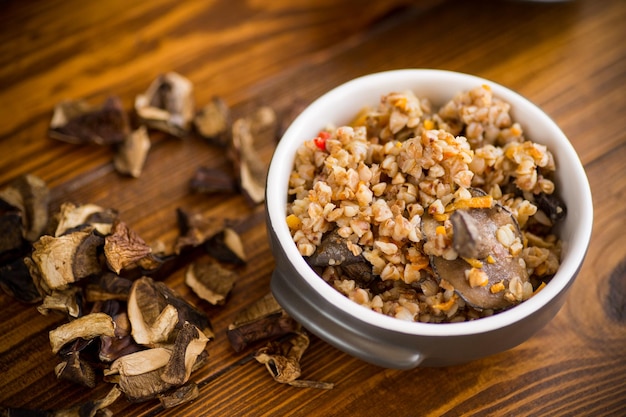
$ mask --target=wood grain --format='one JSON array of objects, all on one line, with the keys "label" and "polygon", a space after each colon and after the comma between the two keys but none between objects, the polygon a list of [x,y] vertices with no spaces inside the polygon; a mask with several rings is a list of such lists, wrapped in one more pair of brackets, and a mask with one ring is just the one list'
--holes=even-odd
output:
[{"label": "wood grain", "polygon": [[[626,157],[625,101],[626,73],[626,4],[621,0],[556,2],[430,0],[419,2],[396,0],[363,4],[355,0],[306,2],[272,1],[171,1],[133,2],[110,0],[100,2],[16,0],[0,2],[0,189],[22,173],[33,173],[43,178],[51,188],[53,211],[65,200],[117,208],[122,218],[147,241],[173,243],[177,235],[175,210],[179,207],[233,221],[243,237],[249,260],[226,306],[214,308],[196,297],[183,282],[184,267],[173,268],[165,279],[167,284],[208,312],[218,337],[208,345],[209,363],[192,376],[201,388],[197,401],[167,411],[152,402],[133,404],[122,398],[110,408],[117,415],[150,416],[198,415],[275,416],[343,415],[460,416],[479,415],[626,416],[626,240],[622,223],[626,215],[624,161]],[[55,103],[66,98],[83,98],[96,105],[110,95],[118,95],[129,112],[135,99],[159,73],[174,70],[191,79],[198,107],[216,95],[222,97],[240,117],[261,104],[270,104],[287,123],[295,111],[332,87],[360,75],[388,69],[421,67],[455,70],[486,77],[520,92],[551,115],[571,140],[587,170],[594,198],[594,231],[587,259],[562,311],[535,336],[509,351],[460,366],[402,371],[382,369],[350,357],[314,337],[303,359],[303,378],[336,383],[333,390],[300,389],[275,383],[265,369],[250,356],[254,348],[235,354],[224,332],[239,310],[267,292],[274,263],[267,240],[262,206],[252,207],[239,195],[209,196],[191,193],[187,182],[198,166],[227,167],[223,151],[196,137],[177,139],[156,133],[142,177],[131,180],[116,173],[111,162],[113,151],[106,147],[69,145],[49,138],[46,131]],[[58,409],[103,396],[109,387],[103,382],[91,391],[55,379],[53,369],[57,361],[49,349],[48,332],[65,320],[59,315],[46,316],[0,292],[0,406]],[[261,157],[268,162],[275,143],[261,143]]]}]

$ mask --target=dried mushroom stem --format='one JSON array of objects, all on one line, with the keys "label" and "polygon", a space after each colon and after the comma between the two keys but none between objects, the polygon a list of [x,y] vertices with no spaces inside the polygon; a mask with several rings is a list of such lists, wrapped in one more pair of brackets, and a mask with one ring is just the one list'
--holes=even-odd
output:
[{"label": "dried mushroom stem", "polygon": [[258,109],[252,116],[235,120],[232,127],[232,146],[229,154],[233,162],[241,190],[251,203],[256,204],[262,203],[265,198],[265,187],[267,171],[267,167],[256,150],[255,143],[271,140],[273,144],[277,133],[278,123],[274,111],[266,106]]},{"label": "dried mushroom stem", "polygon": [[182,328],[178,333],[172,350],[172,354],[161,376],[164,382],[177,386],[182,385],[188,381],[195,363],[198,357],[204,350],[209,339],[195,326],[186,321]]},{"label": "dried mushroom stem", "polygon": [[300,329],[299,324],[288,315],[277,302],[270,292],[259,300],[257,300],[248,307],[240,311],[233,322],[228,326],[227,335],[232,347],[236,352],[240,352],[251,343],[265,339],[282,336]]},{"label": "dried mushroom stem", "polygon": [[81,338],[88,340],[103,335],[113,337],[115,333],[115,325],[112,318],[108,314],[102,313],[91,313],[78,318],[68,323],[64,324],[49,332],[50,343],[54,354],[58,353],[63,346],[71,341]]},{"label": "dried mushroom stem", "polygon": [[328,389],[332,389],[335,385],[327,382],[323,382],[304,380],[300,380],[301,370],[300,361],[305,351],[309,345],[309,338],[305,333],[301,332],[294,334],[286,340],[275,342],[271,342],[266,346],[258,350],[254,358],[265,366],[276,382],[289,384],[296,387],[302,387]]},{"label": "dried mushroom stem", "polygon": [[145,126],[141,126],[129,134],[119,146],[116,154],[113,160],[114,166],[117,171],[122,174],[126,174],[136,178],[140,177],[142,171],[149,151],[151,146],[151,142],[147,130]]}]

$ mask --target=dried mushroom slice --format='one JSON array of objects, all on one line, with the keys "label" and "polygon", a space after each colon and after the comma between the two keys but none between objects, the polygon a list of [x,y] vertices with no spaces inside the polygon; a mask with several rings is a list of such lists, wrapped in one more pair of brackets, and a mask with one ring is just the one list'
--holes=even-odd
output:
[{"label": "dried mushroom slice", "polygon": [[116,154],[113,159],[114,167],[119,173],[129,175],[135,178],[140,177],[142,171],[149,151],[151,146],[151,142],[147,130],[145,126],[141,126],[128,135],[123,142],[119,144]]},{"label": "dried mushroom slice", "polygon": [[242,265],[246,263],[247,259],[244,248],[243,242],[239,234],[233,229],[233,228],[227,227],[214,236],[205,243],[205,249],[208,254],[220,261],[233,264]]},{"label": "dried mushroom slice", "polygon": [[175,245],[175,251],[178,255],[185,247],[196,247],[206,242],[224,229],[224,220],[217,218],[207,217],[199,213],[191,213],[178,207],[176,211],[180,234]]},{"label": "dried mushroom slice", "polygon": [[48,290],[63,290],[70,284],[90,275],[99,273],[102,269],[96,254],[101,243],[101,238],[95,235],[92,230],[83,230],[56,237],[45,235],[33,244],[32,261],[37,269],[34,275],[42,280],[40,286]]},{"label": "dried mushroom slice", "polygon": [[[14,208],[18,210],[21,218],[22,226],[22,237],[31,243],[40,237],[44,231],[48,223],[48,214],[49,190],[45,182],[40,178],[31,174],[27,174],[17,178],[10,183],[7,187],[0,191],[0,211],[5,212],[11,216],[9,224],[14,224],[16,214]],[[0,242],[6,238],[3,237]]]},{"label": "dried mushroom slice", "polygon": [[114,336],[115,325],[111,317],[105,313],[91,313],[78,318],[68,323],[64,324],[49,332],[49,336],[52,352],[56,354],[66,343],[80,338],[88,340],[102,335],[109,336]]},{"label": "dried mushroom slice", "polygon": [[230,124],[231,122],[230,109],[223,99],[219,97],[213,97],[210,102],[200,109],[193,120],[196,129],[199,134],[206,139],[221,146],[227,146],[230,141]]},{"label": "dried mushroom slice", "polygon": [[349,249],[348,240],[343,238],[334,230],[329,233],[324,237],[314,253],[310,257],[306,258],[307,263],[312,266],[318,266],[320,267],[345,265],[363,262],[364,258],[360,255],[356,255]]},{"label": "dried mushroom slice", "polygon": [[69,100],[61,102],[56,106],[50,123],[49,136],[55,139],[74,144],[88,144],[109,145],[123,142],[130,130],[128,116],[124,109],[120,98],[116,96],[111,96],[99,107],[93,107],[82,100]]},{"label": "dried mushroom slice", "polygon": [[248,307],[240,311],[233,322],[228,326],[227,335],[231,345],[236,352],[240,352],[249,344],[264,339],[281,336],[300,329],[299,324],[285,312],[275,299],[271,293],[257,300]]},{"label": "dried mushroom slice", "polygon": [[142,277],[133,283],[128,301],[128,315],[131,325],[133,337],[138,344],[149,346],[156,346],[168,342],[178,321],[178,312],[174,306],[168,303],[166,298],[157,288],[153,280],[146,277]]},{"label": "dried mushroom slice", "polygon": [[131,402],[138,402],[153,399],[158,395],[171,389],[172,385],[164,381],[161,377],[164,367],[166,366],[172,355],[170,350],[163,348],[152,348],[122,356],[111,364],[110,368],[104,371],[105,379],[111,382],[116,382],[121,390]]},{"label": "dried mushroom slice", "polygon": [[92,302],[112,300],[118,300],[125,301],[128,299],[133,282],[127,278],[123,278],[111,272],[104,272],[96,282],[88,284],[85,288],[85,297],[88,302]]},{"label": "dried mushroom slice", "polygon": [[252,204],[258,204],[263,202],[265,198],[265,187],[267,171],[267,166],[255,148],[255,143],[261,143],[267,141],[275,142],[278,126],[276,115],[270,107],[265,106],[258,109],[252,116],[235,120],[232,126],[232,142],[229,154],[233,163],[241,191]]},{"label": "dried mushroom slice", "polygon": [[41,305],[36,308],[43,315],[47,315],[52,311],[56,311],[64,313],[71,317],[77,318],[81,316],[83,307],[82,304],[83,299],[81,289],[78,287],[74,286],[63,290],[56,290],[45,296]]},{"label": "dried mushroom slice", "polygon": [[209,339],[208,339],[204,333],[191,323],[185,322],[182,328],[178,333],[172,349],[172,354],[161,376],[162,380],[175,386],[182,385],[188,381],[197,359],[204,350]]},{"label": "dried mushroom slice", "polygon": [[168,72],[157,77],[150,85],[145,93],[137,96],[135,102],[135,109],[140,119],[147,125],[152,128],[164,131],[178,137],[184,137],[189,131],[194,115],[193,85],[188,79],[175,72]]},{"label": "dried mushroom slice", "polygon": [[[524,261],[520,258],[522,235],[513,215],[498,203],[489,208],[465,208],[455,210],[450,217],[452,228],[452,246],[459,256],[449,260],[442,256],[431,256],[431,265],[436,276],[454,286],[456,292],[471,306],[477,309],[491,309],[498,310],[510,307],[523,299],[524,286],[529,280]],[[424,216],[423,227],[425,237],[435,240],[440,223],[429,216]]]},{"label": "dried mushroom slice", "polygon": [[137,233],[132,230],[123,221],[115,220],[112,227],[110,235],[106,236],[105,240],[104,251],[107,262],[109,266],[114,272],[119,274],[122,269],[131,269],[137,267],[142,259],[148,258],[151,253],[151,248]]},{"label": "dried mushroom slice", "polygon": [[114,221],[118,217],[118,213],[114,210],[110,209],[106,209],[100,206],[93,204],[87,204],[79,205],[69,202],[64,202],[61,206],[57,216],[57,224],[54,235],[57,237],[75,231],[90,227],[94,229],[101,235],[108,235],[111,231],[111,227]]},{"label": "dried mushroom slice", "polygon": [[219,168],[199,167],[195,172],[190,181],[190,187],[193,192],[208,194],[219,193],[234,193],[238,191],[237,182],[231,173]]},{"label": "dried mushroom slice", "polygon": [[70,352],[64,355],[64,360],[55,367],[54,372],[58,379],[66,380],[90,388],[94,388],[96,384],[96,375],[93,366],[86,361],[80,358],[80,351],[76,350],[71,350]]},{"label": "dried mushroom slice", "polygon": [[185,321],[192,323],[202,331],[207,337],[212,338],[213,334],[209,320],[205,314],[179,296],[163,283],[144,276],[134,281],[128,303],[128,314],[132,327],[132,334],[137,343],[149,346],[156,346],[173,341],[176,335],[175,329],[181,328]]},{"label": "dried mushroom slice", "polygon": [[227,297],[233,288],[238,276],[235,272],[222,266],[219,262],[210,259],[203,262],[193,262],[187,269],[185,276],[185,283],[201,298],[207,301],[213,305],[223,305]]},{"label": "dried mushroom slice", "polygon": [[19,256],[20,249],[26,245],[23,237],[22,212],[16,207],[8,203],[0,198],[0,262],[5,258],[11,258],[15,256]]},{"label": "dried mushroom slice", "polygon": [[326,382],[305,380],[298,379],[301,375],[301,370],[300,361],[305,351],[309,345],[309,337],[303,332],[298,332],[285,340],[272,342],[257,351],[254,358],[260,363],[264,364],[276,382],[283,383],[298,387],[304,387],[326,389],[332,389],[335,384]]}]

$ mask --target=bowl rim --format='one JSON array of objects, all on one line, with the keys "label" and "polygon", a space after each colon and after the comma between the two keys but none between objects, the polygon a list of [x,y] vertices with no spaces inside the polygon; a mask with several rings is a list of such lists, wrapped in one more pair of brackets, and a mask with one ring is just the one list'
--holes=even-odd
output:
[{"label": "bowl rim", "polygon": [[[286,256],[310,287],[325,299],[356,320],[365,321],[373,326],[406,334],[437,336],[455,336],[488,332],[511,325],[539,311],[562,292],[566,290],[576,277],[588,249],[593,221],[593,207],[589,183],[581,162],[572,144],[555,122],[539,107],[518,93],[493,81],[473,75],[446,70],[416,68],[385,71],[361,76],[339,85],[317,98],[299,114],[284,133],[274,152],[267,175],[266,206],[268,221],[268,233],[274,233]],[[513,112],[522,110],[534,117],[559,145],[558,156],[555,151],[555,159],[568,162],[568,169],[575,178],[568,177],[568,181],[574,181],[577,186],[579,207],[575,238],[566,243],[568,254],[563,260],[557,272],[548,285],[531,298],[510,309],[491,316],[461,323],[426,323],[405,321],[376,312],[349,299],[322,280],[309,266],[297,250],[285,221],[286,199],[286,179],[293,163],[295,150],[308,136],[302,137],[315,115],[324,108],[368,91],[379,90],[378,99],[382,93],[390,93],[391,89],[386,90],[384,86],[442,82],[467,86],[488,85],[496,96],[510,103]],[[318,130],[329,121],[319,119]]]}]

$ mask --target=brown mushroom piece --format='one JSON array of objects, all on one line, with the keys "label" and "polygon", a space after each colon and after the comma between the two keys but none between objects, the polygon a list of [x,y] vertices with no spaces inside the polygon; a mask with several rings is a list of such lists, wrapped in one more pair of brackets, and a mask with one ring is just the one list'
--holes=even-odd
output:
[{"label": "brown mushroom piece", "polygon": [[362,283],[366,284],[372,281],[374,277],[371,265],[362,255],[356,255],[350,250],[347,240],[338,235],[336,229],[325,235],[315,252],[309,257],[304,258],[308,264],[314,267],[319,267],[336,266],[341,267],[342,272],[350,278]]},{"label": "brown mushroom piece", "polygon": [[90,313],[58,327],[49,332],[49,336],[52,352],[56,354],[66,343],[80,338],[88,340],[102,335],[109,336],[114,336],[115,325],[112,318],[107,313]]},{"label": "brown mushroom piece", "polygon": [[204,246],[207,253],[220,261],[239,265],[244,265],[247,261],[247,257],[245,253],[243,242],[240,235],[232,227],[226,227],[219,233],[218,233],[206,242]]},{"label": "brown mushroom piece", "polygon": [[188,321],[198,327],[208,337],[213,337],[210,323],[206,315],[180,297],[163,283],[144,276],[134,281],[128,301],[128,316],[131,323],[133,337],[137,343],[152,347],[170,343],[176,338],[176,327],[181,328],[184,322]]},{"label": "brown mushroom piece", "polygon": [[93,204],[85,204],[79,205],[69,202],[64,202],[61,206],[56,216],[57,223],[54,235],[56,237],[75,231],[90,227],[94,229],[101,235],[108,235],[111,231],[111,227],[118,214],[115,210],[109,209]]},{"label": "brown mushroom piece", "polygon": [[100,276],[96,282],[90,283],[85,287],[85,297],[88,302],[104,301],[111,300],[118,300],[125,301],[128,299],[132,285],[132,281],[126,278],[123,278],[111,272],[105,272]]},{"label": "brown mushroom piece", "polygon": [[140,120],[148,126],[171,134],[178,137],[183,137],[189,132],[194,115],[193,85],[188,79],[175,72],[170,72],[160,75],[151,83],[145,93],[137,96],[135,102],[135,109]]},{"label": "brown mushroom piece", "polygon": [[151,146],[151,142],[147,130],[145,126],[140,126],[126,137],[118,146],[113,161],[115,168],[119,173],[129,175],[135,178],[140,177],[142,171],[149,151]]},{"label": "brown mushroom piece", "polygon": [[258,204],[263,202],[265,198],[265,187],[267,171],[267,166],[256,149],[254,144],[266,142],[274,143],[277,135],[278,123],[276,115],[272,108],[264,106],[256,110],[252,116],[235,120],[232,126],[232,141],[229,155],[234,167],[240,189],[251,204]]},{"label": "brown mushroom piece", "polygon": [[58,379],[69,381],[90,388],[94,388],[96,384],[96,376],[94,368],[91,364],[84,360],[80,356],[80,349],[75,346],[79,345],[75,342],[73,348],[63,355],[64,360],[55,367],[54,372]]},{"label": "brown mushroom piece", "polygon": [[104,370],[105,380],[116,383],[122,391],[131,402],[140,402],[155,398],[159,394],[167,391],[172,388],[172,385],[164,381],[161,377],[162,372],[172,356],[171,350],[164,348],[158,347],[137,352],[122,356],[113,362],[109,368]]},{"label": "brown mushroom piece", "polygon": [[232,323],[228,326],[227,335],[231,345],[236,352],[240,352],[249,344],[259,340],[281,336],[299,330],[299,324],[285,312],[270,292],[263,297],[255,301],[249,306],[239,312]]},{"label": "brown mushroom piece", "polygon": [[33,274],[41,279],[41,286],[49,290],[63,290],[70,284],[92,275],[100,273],[102,268],[97,253],[103,242],[103,238],[90,229],[86,229],[56,237],[45,235],[33,243],[32,261],[38,270]]},{"label": "brown mushroom piece", "polygon": [[238,276],[235,272],[222,266],[218,261],[211,259],[194,262],[189,265],[185,274],[185,283],[201,298],[213,305],[223,305],[227,297],[233,288]]},{"label": "brown mushroom piece", "polygon": [[108,300],[102,304],[101,310],[111,316],[115,324],[114,336],[110,336],[104,335],[100,336],[100,344],[98,354],[98,358],[104,362],[112,362],[122,356],[145,349],[135,342],[131,334],[131,326],[124,304],[117,300]]},{"label": "brown mushroom piece", "polygon": [[192,213],[178,207],[176,211],[178,223],[180,233],[175,245],[175,251],[178,255],[185,247],[195,247],[203,244],[224,229],[224,222],[221,218],[207,217],[200,213]]},{"label": "brown mushroom piece", "polygon": [[188,381],[197,359],[204,350],[209,339],[208,339],[204,333],[191,323],[185,322],[176,337],[172,350],[172,354],[161,375],[162,380],[172,385],[177,386],[182,385]]},{"label": "brown mushroom piece", "polygon": [[105,237],[104,251],[107,262],[112,271],[118,274],[124,269],[130,269],[138,267],[141,261],[149,257],[152,251],[150,246],[135,232],[131,229],[123,222],[119,220],[115,220],[112,226],[110,235]]},{"label": "brown mushroom piece", "polygon": [[52,117],[48,134],[52,138],[74,144],[87,144],[110,145],[122,142],[130,132],[128,116],[124,109],[120,98],[116,96],[111,96],[99,107],[95,107],[82,100],[67,100],[57,104]]},{"label": "brown mushroom piece", "polygon": [[43,315],[47,315],[52,311],[57,311],[65,314],[70,317],[76,318],[82,316],[83,300],[81,289],[75,285],[64,290],[55,290],[45,296],[41,305],[36,308]]},{"label": "brown mushroom piece", "polygon": [[[0,222],[3,228],[1,232],[5,233],[10,232],[11,228],[5,230],[6,224],[15,224],[17,216],[20,218],[22,225],[22,234],[23,238],[30,242],[37,240],[42,234],[48,223],[48,214],[49,190],[45,182],[40,178],[31,174],[27,174],[17,178],[10,183],[7,187],[0,191],[0,213],[10,216],[9,218]],[[0,239],[0,252],[6,250],[4,240],[8,238],[7,242],[18,243],[13,235],[14,231],[7,236],[3,235]]]},{"label": "brown mushroom piece", "polygon": [[191,190],[197,193],[209,194],[218,193],[232,193],[237,192],[238,188],[236,180],[231,173],[219,168],[203,167],[198,167],[190,181],[190,186]]},{"label": "brown mushroom piece", "polygon": [[298,379],[301,375],[301,370],[300,361],[310,342],[307,334],[303,332],[298,332],[283,340],[270,342],[264,347],[258,350],[255,355],[255,359],[260,363],[264,364],[276,382],[283,383],[298,387],[329,389],[333,388],[335,384],[326,382],[306,380]]},{"label": "brown mushroom piece", "polygon": [[215,144],[222,146],[226,146],[230,140],[230,109],[223,99],[219,97],[213,97],[195,116],[193,120],[194,125],[198,133],[204,138]]},{"label": "brown mushroom piece", "polygon": [[[523,260],[515,254],[512,245],[516,240],[521,245],[521,233],[518,225],[511,213],[499,204],[495,204],[490,208],[460,208],[451,213],[450,220],[452,227],[452,246],[459,256],[451,260],[438,256],[431,256],[430,260],[433,271],[439,280],[445,280],[454,286],[456,293],[475,309],[505,309],[521,301],[521,287],[528,282],[528,274]],[[429,216],[423,216],[423,230],[427,239],[436,235],[436,228],[441,224]],[[513,295],[510,287],[516,287]]]}]

